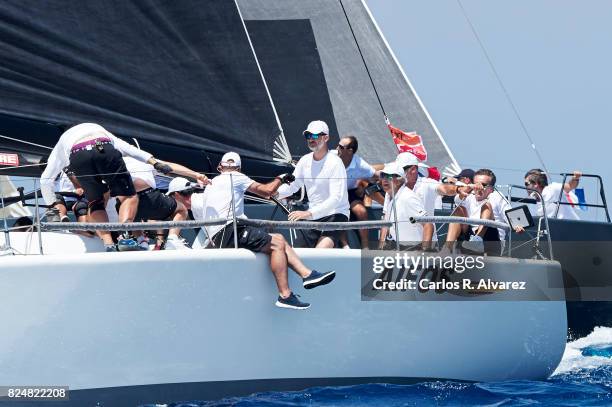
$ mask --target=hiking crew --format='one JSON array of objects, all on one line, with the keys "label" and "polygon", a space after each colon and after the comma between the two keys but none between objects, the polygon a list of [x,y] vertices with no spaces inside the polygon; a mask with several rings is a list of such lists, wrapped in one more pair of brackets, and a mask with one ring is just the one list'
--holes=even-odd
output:
[{"label": "hiking crew", "polygon": [[[335,154],[328,154],[329,129],[325,122],[318,120],[309,123],[306,129],[303,133],[309,148],[312,152],[302,157],[298,162],[293,173],[295,181],[289,185],[283,185],[277,190],[280,198],[287,197],[298,191],[301,187],[305,187],[309,201],[309,209],[305,211],[293,211],[288,216],[289,221],[309,220],[320,222],[348,222],[349,206],[347,188],[347,177],[345,167],[341,159]],[[339,240],[340,231],[321,231],[310,229],[298,234],[298,247],[333,248]]]},{"label": "hiking crew", "polygon": [[[118,199],[121,204],[119,212],[119,222],[124,223],[133,221],[138,205],[138,198],[133,184],[122,159],[123,155],[129,156],[152,165],[161,172],[166,173],[170,172],[170,167],[154,158],[151,154],[134,147],[116,137],[101,126],[93,123],[83,123],[72,127],[64,132],[50,154],[46,167],[41,177],[41,192],[46,203],[52,206],[55,202],[55,195],[53,191],[53,181],[67,165],[72,170],[83,189],[88,203],[88,222],[108,222],[108,216],[105,209],[109,195]],[[117,251],[109,231],[96,231],[104,243],[107,251]],[[131,239],[125,236],[118,241],[120,246],[132,245]]]},{"label": "hiking crew", "polygon": [[[568,219],[579,220],[579,216],[570,205],[567,205],[568,201],[567,197],[571,192],[577,188],[580,179],[583,174],[579,171],[574,171],[573,175],[569,182],[563,184],[555,182],[549,184],[546,173],[540,169],[532,169],[525,174],[525,187],[538,191],[542,196],[546,209],[546,215],[549,217],[555,217],[559,219]],[[537,206],[537,215],[542,217],[543,213],[540,203]],[[561,195],[561,201],[567,204],[557,204]],[[539,200],[538,194],[533,194],[535,198]],[[559,207],[557,214],[557,206]]]},{"label": "hiking crew", "polygon": [[[358,140],[353,136],[347,136],[340,139],[336,150],[337,154],[343,162],[347,176],[348,199],[351,215],[358,221],[363,221],[368,220],[368,213],[363,201],[368,181],[373,180],[377,177],[378,172],[361,157],[357,155],[358,145]],[[359,229],[358,231],[362,248],[368,248],[368,229]],[[340,238],[342,247],[348,247],[348,242],[346,232],[342,232]]]},{"label": "hiking crew", "polygon": [[234,247],[234,238],[233,209],[238,222],[236,227],[238,247],[265,254],[269,256],[271,270],[275,278],[279,293],[276,305],[283,308],[306,309],[311,305],[299,300],[289,287],[288,280],[288,267],[292,268],[303,280],[303,286],[307,289],[330,283],[335,278],[335,270],[323,273],[307,268],[281,234],[269,233],[262,227],[240,224],[239,219],[244,219],[244,193],[248,192],[266,198],[272,196],[283,183],[291,183],[294,178],[289,174],[284,174],[265,184],[257,182],[240,172],[241,168],[241,158],[236,152],[229,152],[224,155],[218,167],[219,175],[214,177],[204,193],[197,197],[194,203],[190,194],[180,193],[191,188],[184,178],[175,178],[170,184],[169,193],[171,190],[176,200],[192,210],[194,218],[200,220],[227,218],[227,225],[205,226],[206,233],[209,237],[209,245],[218,248]]}]

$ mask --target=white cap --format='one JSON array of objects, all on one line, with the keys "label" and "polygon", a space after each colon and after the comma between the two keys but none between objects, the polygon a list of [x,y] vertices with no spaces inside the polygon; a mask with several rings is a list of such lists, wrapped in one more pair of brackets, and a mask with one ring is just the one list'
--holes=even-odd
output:
[{"label": "white cap", "polygon": [[402,169],[406,167],[416,165],[425,168],[429,168],[429,166],[425,164],[420,162],[418,158],[413,154],[409,152],[401,152],[396,158],[396,162]]},{"label": "white cap", "polygon": [[[238,153],[234,152],[229,152],[224,154],[221,160],[220,165],[223,167],[241,167],[241,159]],[[234,161],[232,163],[228,162],[230,161]]]},{"label": "white cap", "polygon": [[380,173],[396,175],[400,177],[404,177],[404,172],[397,162],[393,162],[389,163],[386,163]]},{"label": "white cap", "polygon": [[166,195],[170,195],[175,192],[179,192],[191,189],[198,188],[198,183],[193,183],[182,177],[176,177],[169,183],[168,190]]},{"label": "white cap", "polygon": [[302,133],[306,134],[308,132],[313,134],[317,134],[324,133],[325,135],[329,135],[329,130],[328,126],[325,122],[320,120],[316,120],[309,123],[306,130]]}]

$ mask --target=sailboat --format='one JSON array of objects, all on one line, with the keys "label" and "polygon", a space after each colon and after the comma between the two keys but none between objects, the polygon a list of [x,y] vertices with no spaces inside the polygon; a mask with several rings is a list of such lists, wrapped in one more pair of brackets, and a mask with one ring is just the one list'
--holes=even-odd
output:
[{"label": "sailboat", "polygon": [[[191,399],[211,399],[260,391],[300,389],[317,385],[341,385],[370,382],[407,383],[433,379],[474,380],[543,379],[554,371],[565,349],[567,322],[561,266],[556,261],[500,258],[488,261],[489,272],[500,278],[519,270],[530,280],[526,293],[491,292],[486,302],[478,295],[458,299],[450,294],[428,302],[431,293],[418,294],[415,301],[375,301],[362,297],[361,251],[300,249],[299,254],[310,267],[336,269],[335,283],[307,294],[314,307],[302,314],[274,308],[272,299],[276,297],[265,257],[241,249],[195,250],[187,252],[103,253],[100,241],[68,233],[39,231],[30,233],[5,232],[0,244],[10,243],[16,255],[0,258],[1,317],[5,327],[0,342],[0,382],[69,387],[72,406],[94,402],[116,406]],[[397,152],[380,112],[371,77],[394,125],[419,132],[428,149],[429,161],[442,169],[457,163],[391,51],[364,2],[357,0],[329,1],[219,0],[204,2],[187,0],[178,2],[76,2],[67,11],[53,3],[0,4],[0,53],[3,59],[0,88],[0,152],[17,155],[26,165],[11,166],[4,174],[35,177],[66,123],[93,121],[164,160],[177,161],[204,172],[213,172],[221,154],[230,149],[244,155],[243,172],[262,180],[290,169],[290,161],[307,152],[300,132],[311,119],[326,120],[333,136],[350,133],[359,137],[362,155],[368,162],[388,162]],[[556,300],[526,301],[533,295]]]}]

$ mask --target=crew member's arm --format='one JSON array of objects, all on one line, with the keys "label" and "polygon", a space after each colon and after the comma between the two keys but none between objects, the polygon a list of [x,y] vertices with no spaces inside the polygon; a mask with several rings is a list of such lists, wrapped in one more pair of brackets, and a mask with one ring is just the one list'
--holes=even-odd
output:
[{"label": "crew member's arm", "polygon": [[304,182],[302,174],[302,169],[303,165],[301,159],[297,164],[293,172],[295,179],[291,184],[284,184],[279,187],[277,191],[278,193],[278,198],[281,199],[292,195],[298,191],[298,190],[304,186]]},{"label": "crew member's arm", "polygon": [[432,240],[435,229],[435,225],[432,223],[425,223],[427,224],[423,224],[423,235],[422,246],[423,250],[427,250],[431,248],[432,244]]},{"label": "crew member's arm", "polygon": [[264,198],[268,199],[272,196],[274,196],[281,185],[286,184],[290,184],[294,179],[292,174],[282,174],[282,175],[275,177],[275,179],[268,183],[264,184],[256,182],[252,183],[247,190],[249,192],[257,195]]},{"label": "crew member's arm", "polygon": [[458,194],[459,192],[459,186],[452,184],[445,183],[441,183],[437,185],[437,191],[438,195],[445,196],[454,196]]},{"label": "crew member's arm", "polygon": [[80,183],[76,177],[73,173],[67,173],[66,175],[73,185],[75,189],[75,193],[79,195],[79,196],[83,196],[84,195],[84,191]]},{"label": "crew member's arm", "polygon": [[41,192],[44,200],[47,205],[53,205],[56,201],[56,197],[54,191],[54,184],[55,180],[62,170],[62,169],[69,164],[62,159],[61,151],[62,147],[61,138],[60,141],[53,149],[47,161],[47,165],[40,178]]},{"label": "crew member's arm", "polygon": [[149,163],[154,166],[157,160],[153,158],[153,155],[145,151],[139,149],[116,137],[112,135],[113,146],[124,155],[134,158],[140,161]]},{"label": "crew member's arm", "polygon": [[573,190],[578,186],[580,178],[581,178],[582,174],[580,171],[574,171],[573,175],[569,182],[568,182],[564,184],[564,190],[565,192],[569,192]]},{"label": "crew member's arm", "polygon": [[[166,161],[156,160],[158,164],[159,163],[168,165],[172,171],[171,172],[178,175],[197,180],[201,185],[206,185],[210,184],[209,178],[205,175],[192,170],[182,165],[175,163]],[[154,158],[151,159],[155,160]]]}]

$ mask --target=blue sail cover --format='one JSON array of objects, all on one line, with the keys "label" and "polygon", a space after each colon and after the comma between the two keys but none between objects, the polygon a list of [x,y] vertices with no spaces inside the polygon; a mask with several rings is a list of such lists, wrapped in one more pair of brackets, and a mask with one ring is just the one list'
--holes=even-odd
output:
[{"label": "blue sail cover", "polygon": [[[233,0],[187,0],[175,1],[147,0],[129,1],[121,0],[39,1],[7,0],[0,3],[0,112],[8,117],[58,123],[95,122],[124,137],[137,137],[143,146],[173,145],[180,149],[224,151],[233,150],[250,157],[271,161],[274,141],[280,132],[241,19]],[[41,135],[19,134],[20,138],[51,146],[57,141],[58,130]]]}]

